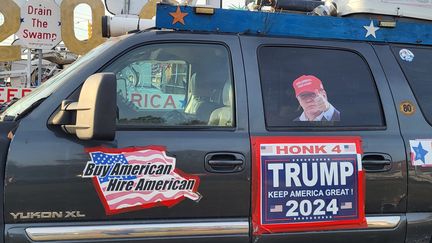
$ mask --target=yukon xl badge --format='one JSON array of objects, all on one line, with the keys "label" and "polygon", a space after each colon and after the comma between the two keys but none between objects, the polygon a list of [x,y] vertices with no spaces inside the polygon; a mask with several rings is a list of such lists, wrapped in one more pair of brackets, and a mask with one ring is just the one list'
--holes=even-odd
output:
[{"label": "yukon xl badge", "polygon": [[87,216],[79,211],[45,211],[43,212],[22,212],[10,213],[10,214],[15,220],[36,219],[46,219],[65,218],[80,218],[85,217]]},{"label": "yukon xl badge", "polygon": [[83,171],[82,178],[92,178],[93,183],[107,214],[108,215],[160,206],[172,207],[186,198],[196,201],[200,200],[201,196],[197,191],[199,184],[199,177],[186,174],[176,167],[176,159],[166,155],[165,148],[156,146],[149,146],[149,147],[117,149],[113,149],[101,147],[85,149],[90,155],[91,161],[88,161]]}]

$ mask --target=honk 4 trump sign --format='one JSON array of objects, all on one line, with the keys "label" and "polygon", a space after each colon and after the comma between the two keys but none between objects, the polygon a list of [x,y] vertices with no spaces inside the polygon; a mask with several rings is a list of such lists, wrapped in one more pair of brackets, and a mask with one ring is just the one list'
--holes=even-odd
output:
[{"label": "honk 4 trump sign", "polygon": [[359,137],[252,137],[254,158],[253,177],[253,218],[254,234],[311,230],[319,230],[362,227],[366,225],[364,206],[364,174],[361,164],[361,142]]}]

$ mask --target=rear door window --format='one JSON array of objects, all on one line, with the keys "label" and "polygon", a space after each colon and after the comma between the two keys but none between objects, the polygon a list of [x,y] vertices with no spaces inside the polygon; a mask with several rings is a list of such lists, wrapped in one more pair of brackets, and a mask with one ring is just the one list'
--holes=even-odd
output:
[{"label": "rear door window", "polygon": [[393,47],[393,51],[396,58],[399,63],[412,90],[417,100],[419,106],[424,116],[429,123],[432,124],[432,102],[431,98],[432,90],[432,48]]},{"label": "rear door window", "polygon": [[330,49],[266,46],[259,49],[258,54],[266,122],[268,128],[287,127],[378,127],[385,126],[380,101],[373,77],[367,64],[361,56],[356,53],[350,51]]}]

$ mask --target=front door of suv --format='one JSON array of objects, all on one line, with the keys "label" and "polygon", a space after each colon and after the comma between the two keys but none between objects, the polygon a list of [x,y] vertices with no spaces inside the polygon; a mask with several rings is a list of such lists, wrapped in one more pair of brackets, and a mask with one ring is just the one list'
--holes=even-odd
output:
[{"label": "front door of suv", "polygon": [[[50,110],[44,104],[23,120],[15,135],[9,154],[6,171],[5,209],[7,242],[30,242],[44,240],[59,242],[81,240],[88,242],[121,242],[125,241],[146,242],[249,242],[250,182],[250,149],[246,95],[239,41],[236,36],[164,33],[148,32],[134,35],[108,51],[113,57],[107,58],[108,53],[103,53],[86,67],[81,67],[84,73],[92,66],[95,72],[114,72],[117,78],[117,100],[118,110],[117,129],[114,141],[83,141],[65,133],[58,127],[47,126],[49,116],[55,112],[62,101],[56,102],[55,109]],[[79,92],[79,87],[60,99],[76,99]]]},{"label": "front door of suv", "polygon": [[[400,135],[397,119],[390,91],[376,56],[370,45],[359,43],[318,41],[277,38],[259,38],[246,36],[241,38],[244,55],[248,93],[251,108],[250,113],[251,137],[279,137],[311,140],[324,137],[360,137],[362,141],[362,162],[366,175],[366,190],[365,209],[367,224],[365,228],[344,229],[308,232],[300,229],[293,233],[268,233],[253,236],[256,242],[303,242],[308,241],[331,242],[404,242],[406,221],[405,217],[407,201],[407,175],[403,141]],[[269,215],[277,213],[299,215],[301,220],[307,219],[319,223],[325,217],[315,217],[307,203],[296,208],[288,202],[280,205],[269,205],[265,214]],[[353,206],[339,201],[328,210],[344,210]],[[292,172],[278,174],[279,181],[292,180]],[[316,196],[310,196],[306,193],[297,195],[304,201],[314,201]],[[307,85],[316,87],[309,92],[304,92]],[[283,167],[272,169],[281,172]],[[287,193],[292,189],[287,185]],[[257,161],[253,161],[253,169]]]}]

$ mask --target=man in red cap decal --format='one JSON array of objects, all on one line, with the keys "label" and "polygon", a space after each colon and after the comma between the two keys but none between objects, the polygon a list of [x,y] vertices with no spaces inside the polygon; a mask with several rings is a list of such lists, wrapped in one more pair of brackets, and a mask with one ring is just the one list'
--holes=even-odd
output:
[{"label": "man in red cap decal", "polygon": [[300,77],[293,81],[293,86],[297,100],[298,100],[300,105],[303,109],[303,113],[297,118],[293,121],[340,121],[340,113],[333,105],[328,102],[327,95],[322,84],[321,80],[316,77],[312,75],[304,75]]}]

